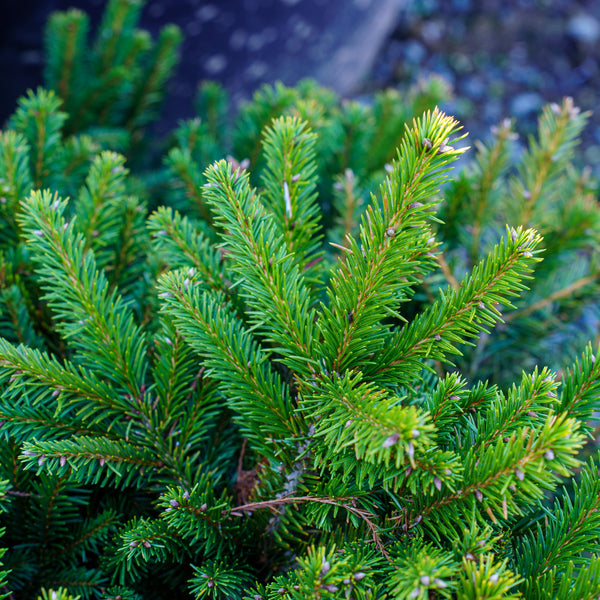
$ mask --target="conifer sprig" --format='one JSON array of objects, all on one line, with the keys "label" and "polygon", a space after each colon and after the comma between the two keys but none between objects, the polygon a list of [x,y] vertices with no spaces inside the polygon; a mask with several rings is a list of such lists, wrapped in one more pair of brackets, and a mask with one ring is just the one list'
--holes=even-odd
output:
[{"label": "conifer sprig", "polygon": [[571,98],[566,98],[562,105],[554,104],[545,107],[542,115],[539,120],[539,140],[530,139],[528,152],[522,163],[518,179],[513,179],[513,192],[515,196],[524,198],[519,221],[522,225],[530,225],[532,219],[539,220],[535,216],[536,211],[542,211],[549,205],[556,190],[555,183],[570,157],[589,115],[580,111],[574,104]]},{"label": "conifer sprig", "polygon": [[125,414],[133,415],[136,409],[127,397],[123,397],[104,381],[97,378],[94,373],[80,367],[76,368],[67,361],[61,363],[56,359],[24,346],[16,347],[2,339],[0,343],[0,366],[5,387],[4,395],[13,401],[2,407],[5,431],[16,436],[17,430],[10,430],[20,426],[19,410],[35,409],[43,410],[46,403],[57,403],[52,408],[48,408],[50,414],[55,413],[51,421],[57,420],[62,428],[73,419],[73,413],[77,413],[80,418],[92,417],[102,424],[99,431],[112,429],[111,422],[115,422]]},{"label": "conifer sprig", "polygon": [[30,175],[29,162],[30,148],[23,135],[11,130],[0,132],[0,171],[1,175],[0,186],[0,214],[2,218],[0,225],[2,236],[0,243],[0,248],[5,249],[15,243],[17,235],[15,217],[19,201],[26,195],[33,186],[33,182]]},{"label": "conifer sprig", "polygon": [[[343,259],[334,273],[328,291],[328,306],[324,308],[320,326],[328,368],[336,372],[368,362],[370,355],[382,349],[388,336],[380,324],[385,317],[395,315],[400,301],[406,297],[410,279],[425,261],[419,260],[433,249],[434,241],[426,226],[433,208],[431,198],[443,181],[442,170],[462,152],[447,145],[448,138],[456,131],[457,123],[436,110],[414,123],[414,128],[404,139],[393,173],[380,188],[382,208],[378,206],[374,197],[363,218],[360,231],[360,242],[348,237]],[[356,281],[364,282],[364,286],[356,287]],[[416,230],[425,231],[415,236]]]},{"label": "conifer sprig", "polygon": [[[288,387],[269,364],[267,356],[233,313],[222,296],[203,293],[202,286],[198,285],[184,273],[176,272],[163,276],[160,282],[160,292],[164,305],[187,340],[204,359],[209,375],[219,382],[240,426],[256,447],[268,455],[275,457],[277,445],[298,430],[298,426],[294,424],[293,413]],[[247,420],[247,414],[254,414],[257,419]]]},{"label": "conifer sprig", "polygon": [[[596,335],[596,296],[598,289],[598,260],[596,244],[600,230],[600,211],[596,208],[597,184],[588,169],[580,168],[575,151],[588,116],[573,105],[572,99],[566,97],[561,103],[546,106],[539,120],[537,135],[530,137],[521,153],[513,124],[507,119],[492,130],[492,140],[479,146],[475,166],[468,167],[454,183],[447,187],[440,215],[445,224],[437,229],[437,236],[444,248],[445,277],[450,286],[484,258],[500,237],[506,223],[536,229],[544,239],[544,260],[532,270],[531,293],[515,301],[515,307],[503,311],[505,324],[482,336],[474,348],[462,347],[463,356],[456,359],[457,365],[469,379],[490,379],[507,389],[522,369],[530,372],[536,365],[547,364],[554,370],[561,369],[583,350],[587,341]],[[435,290],[436,280],[429,278],[427,290]]]},{"label": "conifer sprig", "polygon": [[278,233],[272,217],[266,212],[255,191],[250,187],[247,174],[232,170],[230,163],[221,161],[208,169],[204,195],[206,200],[214,209],[216,223],[225,228],[224,247],[231,256],[231,267],[239,278],[239,284],[250,308],[251,322],[262,330],[284,356],[289,367],[302,372],[314,362],[312,349],[314,333],[310,291],[307,282],[293,256],[289,255],[282,235]]},{"label": "conifer sprig", "polygon": [[[532,593],[532,597],[542,597],[549,592],[543,587],[549,584],[560,585],[560,579],[556,578],[557,574],[567,572],[574,566],[585,569],[592,564],[600,549],[598,531],[600,527],[600,484],[596,462],[591,460],[580,473],[580,483],[573,488],[573,501],[567,493],[553,508],[544,510],[542,514],[546,524],[543,528],[539,522],[533,523],[529,533],[519,540],[517,547],[517,562],[528,583],[522,587],[525,593]],[[544,582],[544,576],[550,573],[554,576]]]},{"label": "conifer sprig", "polygon": [[33,192],[26,203],[19,220],[31,250],[39,260],[39,273],[48,299],[59,320],[57,326],[78,350],[83,364],[93,367],[104,364],[107,369],[107,376],[119,387],[134,397],[138,397],[145,378],[143,355],[145,342],[143,333],[135,324],[133,316],[115,290],[111,291],[103,273],[97,270],[94,254],[85,251],[82,235],[72,235],[73,223],[69,223],[62,217],[67,204],[57,196],[46,192]]},{"label": "conifer sprig", "polygon": [[192,221],[167,207],[161,207],[148,218],[147,225],[153,239],[153,244],[166,266],[172,268],[182,268],[187,266],[193,269],[192,273],[208,287],[217,291],[234,293],[235,289],[231,290],[232,282],[226,278],[226,271],[222,253],[211,244],[211,240],[196,227]]},{"label": "conifer sprig", "polygon": [[[62,101],[53,93],[39,88],[36,95],[30,89],[26,98],[21,98],[18,109],[11,119],[10,127],[25,137],[30,149],[30,165],[32,182],[35,188],[40,188],[51,183],[50,176],[58,170],[56,161],[61,161],[61,154],[59,150],[59,143],[61,139],[61,131],[68,114],[58,110]],[[50,163],[52,156],[54,164]]]},{"label": "conifer sprig", "polygon": [[307,124],[296,118],[281,118],[275,120],[270,128],[266,130],[263,145],[263,152],[266,164],[262,179],[263,187],[262,197],[264,203],[272,212],[277,229],[283,235],[288,253],[294,256],[296,263],[307,278],[317,277],[321,236],[319,232],[320,209],[317,200],[315,176],[316,168],[314,149],[317,137],[314,133],[308,130]]},{"label": "conifer sprig", "polygon": [[375,377],[389,377],[396,380],[419,373],[422,359],[446,360],[447,354],[460,354],[457,346],[477,336],[501,319],[500,306],[511,306],[510,300],[525,289],[524,279],[529,277],[540,250],[535,250],[542,238],[532,230],[519,229],[508,232],[507,237],[493,249],[488,258],[474,268],[472,274],[466,277],[457,290],[452,289],[445,292],[439,300],[426,309],[415,319],[395,334],[379,361]]},{"label": "conifer sprig", "polygon": [[180,29],[171,24],[162,29],[155,44],[148,32],[136,29],[144,2],[140,0],[110,0],[106,5],[99,28],[93,41],[88,40],[89,18],[79,10],[74,9],[52,15],[46,29],[45,42],[47,58],[44,74],[47,88],[53,89],[64,102],[70,117],[66,125],[70,133],[96,127],[122,127],[137,138],[142,128],[155,118],[156,110],[164,97],[166,84],[178,62],[178,52],[182,41]]}]

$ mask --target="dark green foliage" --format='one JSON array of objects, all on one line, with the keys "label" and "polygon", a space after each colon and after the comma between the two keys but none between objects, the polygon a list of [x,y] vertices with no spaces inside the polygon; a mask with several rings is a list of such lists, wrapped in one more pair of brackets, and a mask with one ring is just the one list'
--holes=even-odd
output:
[{"label": "dark green foliage", "polygon": [[[305,121],[316,135],[314,143],[315,164],[320,207],[327,221],[338,218],[354,231],[358,223],[358,211],[347,210],[350,205],[367,203],[370,191],[375,191],[385,176],[385,168],[393,159],[406,125],[415,115],[433,107],[448,97],[449,91],[443,80],[431,77],[403,93],[391,90],[375,94],[371,105],[340,100],[334,93],[308,79],[292,89],[280,83],[264,86],[256,92],[252,100],[241,108],[230,124],[227,94],[214,82],[205,82],[200,86],[196,103],[198,118],[182,123],[174,133],[175,143],[165,159],[169,203],[178,209],[206,219],[211,217],[203,205],[199,188],[205,181],[202,172],[213,161],[226,156],[231,163],[250,169],[253,184],[261,183],[271,153],[262,151],[263,137],[273,119],[283,116],[294,116]],[[333,186],[334,181],[342,177],[351,178],[353,183],[351,192],[343,187]]]},{"label": "dark green foliage", "polygon": [[[598,220],[591,181],[571,164],[573,149],[586,119],[568,101],[544,110],[539,136],[519,158],[513,158],[511,125],[503,123],[490,146],[479,146],[476,161],[451,179],[451,164],[463,153],[456,121],[431,107],[448,92],[434,79],[402,94],[392,91],[377,94],[370,105],[344,101],[311,82],[263,87],[231,123],[226,94],[217,84],[203,84],[197,99],[198,118],[180,125],[160,171],[140,174],[138,146],[131,163],[122,156],[152,117],[175,59],[178,33],[166,28],[155,46],[147,34],[136,29],[141,1],[109,1],[96,41],[89,45],[87,18],[75,10],[55,16],[48,28],[48,81],[56,91],[30,92],[0,136],[0,527],[0,597],[47,600],[181,598],[258,600],[263,599],[591,599],[600,596],[599,460],[589,448],[600,403],[600,362],[580,340],[595,335],[597,328],[580,326],[595,308]],[[546,352],[552,339],[567,340],[553,355]],[[426,113],[407,126],[415,111]],[[578,356],[569,369],[565,356]]]},{"label": "dark green foliage", "polygon": [[69,116],[66,126],[67,133],[99,128],[123,128],[138,142],[141,131],[155,116],[165,94],[165,87],[178,61],[178,51],[181,41],[181,33],[177,27],[169,25],[162,29],[155,43],[147,32],[136,28],[144,2],[140,0],[110,0],[107,4],[102,21],[93,41],[89,40],[89,20],[86,14],[76,9],[52,14],[46,29],[46,54],[45,85],[60,97]]},{"label": "dark green foliage", "polygon": [[[459,347],[493,328],[539,264],[541,238],[531,229],[511,228],[455,290],[450,289],[408,321],[421,281],[436,272],[438,191],[460,149],[450,145],[457,123],[435,110],[408,128],[386,179],[341,240],[339,225],[326,228],[320,214],[318,136],[298,117],[277,117],[263,133],[260,188],[252,188],[250,172],[223,160],[207,169],[199,199],[209,221],[200,222],[163,207],[146,219],[144,206],[131,194],[123,157],[107,151],[94,154],[73,201],[49,191],[25,193],[30,145],[15,137],[7,165],[23,163],[11,201],[17,217],[7,252],[28,257],[29,327],[0,341],[2,477],[7,480],[6,565],[9,588],[25,599],[59,587],[83,598],[195,597],[200,598],[544,598],[597,590],[576,575],[583,564],[594,570],[598,529],[594,520],[598,471],[590,460],[570,497],[559,485],[577,472],[588,423],[597,407],[598,365],[589,349],[560,382],[548,368],[535,371],[505,393],[492,384],[469,385],[459,374],[435,375],[435,367],[457,357]],[[555,508],[547,508],[545,497],[555,494]]]},{"label": "dark green foliage", "polygon": [[488,145],[478,144],[476,160],[446,191],[441,217],[445,224],[438,229],[448,266],[448,283],[452,285],[487,254],[503,233],[505,223],[534,227],[544,238],[544,260],[536,266],[530,293],[517,300],[513,310],[503,310],[505,325],[482,337],[474,348],[467,350],[457,364],[467,377],[493,380],[504,385],[513,380],[523,368],[530,369],[537,364],[547,364],[555,369],[563,368],[581,352],[589,339],[598,334],[598,311],[599,276],[597,239],[600,234],[600,212],[597,205],[597,185],[587,170],[573,165],[574,151],[588,115],[579,111],[568,98],[561,103],[547,106],[540,118],[537,138],[528,139],[528,147],[519,154],[516,147],[517,136],[508,120],[495,129]]}]

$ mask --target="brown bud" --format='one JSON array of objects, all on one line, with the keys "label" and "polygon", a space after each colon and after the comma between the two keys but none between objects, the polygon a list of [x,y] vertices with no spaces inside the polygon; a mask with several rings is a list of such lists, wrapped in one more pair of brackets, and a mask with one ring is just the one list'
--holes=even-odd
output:
[{"label": "brown bud", "polygon": [[393,433],[385,439],[382,445],[383,448],[387,448],[392,446],[396,444],[398,442],[400,437],[398,433]]}]

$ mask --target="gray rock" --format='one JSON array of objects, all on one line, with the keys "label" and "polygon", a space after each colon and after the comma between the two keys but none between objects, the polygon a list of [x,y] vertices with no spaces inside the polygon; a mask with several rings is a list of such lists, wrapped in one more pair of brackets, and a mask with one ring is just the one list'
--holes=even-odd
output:
[{"label": "gray rock", "polygon": [[567,32],[576,39],[582,43],[593,44],[600,39],[600,23],[596,18],[589,14],[585,13],[579,13],[570,18],[567,24]]},{"label": "gray rock", "polygon": [[524,92],[514,97],[511,101],[510,108],[511,114],[517,118],[527,116],[540,110],[544,103],[543,98],[538,94],[534,92]]}]

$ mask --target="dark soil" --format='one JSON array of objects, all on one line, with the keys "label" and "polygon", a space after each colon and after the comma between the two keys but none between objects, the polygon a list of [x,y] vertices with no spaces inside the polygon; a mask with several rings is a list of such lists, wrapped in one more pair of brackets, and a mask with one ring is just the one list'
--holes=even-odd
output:
[{"label": "dark soil", "polygon": [[[600,2],[595,0],[421,0],[410,3],[410,8],[403,11],[398,25],[379,54],[365,88],[369,90],[416,81],[419,77],[433,73],[441,74],[454,88],[454,100],[444,107],[462,121],[471,138],[486,137],[490,127],[506,117],[518,118],[517,129],[523,133],[533,133],[540,108],[547,102],[558,102],[565,96],[571,96],[582,110],[596,110],[600,93]],[[592,115],[583,143],[584,161],[600,170],[600,109]]]}]

